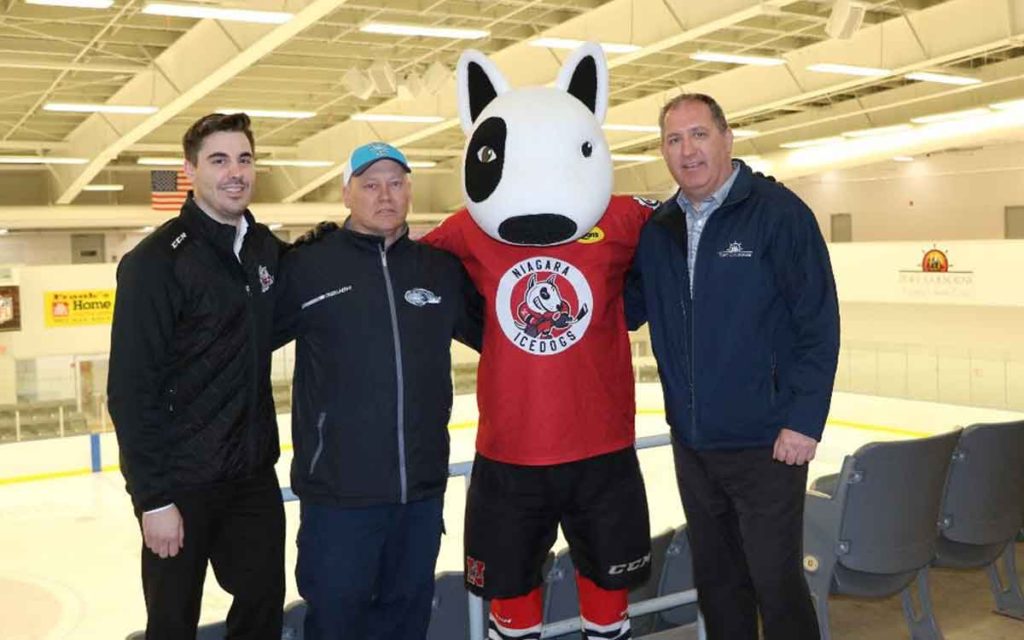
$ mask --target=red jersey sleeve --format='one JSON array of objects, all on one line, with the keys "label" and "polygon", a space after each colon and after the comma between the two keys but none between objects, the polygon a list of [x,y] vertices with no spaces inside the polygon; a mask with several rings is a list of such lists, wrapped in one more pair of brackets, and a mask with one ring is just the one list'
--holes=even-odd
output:
[{"label": "red jersey sleeve", "polygon": [[438,226],[422,237],[420,241],[453,254],[462,260],[466,259],[469,253],[463,230],[466,223],[469,218],[468,210],[462,209],[447,218]]}]

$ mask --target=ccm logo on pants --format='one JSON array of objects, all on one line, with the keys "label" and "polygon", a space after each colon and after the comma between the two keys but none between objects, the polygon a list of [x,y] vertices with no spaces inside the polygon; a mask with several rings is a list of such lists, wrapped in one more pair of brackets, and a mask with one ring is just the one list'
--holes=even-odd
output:
[{"label": "ccm logo on pants", "polygon": [[638,570],[651,563],[651,554],[649,553],[642,557],[627,563],[612,565],[609,570],[609,575],[618,575],[624,573],[632,572]]}]

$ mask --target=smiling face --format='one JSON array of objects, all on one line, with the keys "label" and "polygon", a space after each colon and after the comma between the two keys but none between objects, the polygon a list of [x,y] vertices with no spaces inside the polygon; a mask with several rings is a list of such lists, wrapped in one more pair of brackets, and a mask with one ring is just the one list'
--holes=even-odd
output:
[{"label": "smiling face", "polygon": [[665,114],[661,150],[668,169],[686,198],[692,202],[700,202],[716,191],[729,177],[733,171],[731,159],[733,140],[732,132],[727,127],[724,131],[716,125],[709,107],[701,101],[686,100]]},{"label": "smiling face", "polygon": [[192,182],[194,199],[200,208],[211,217],[224,224],[236,224],[251,201],[255,176],[252,147],[246,135],[239,131],[221,131],[210,134],[203,139],[194,162],[185,160],[184,170]]},{"label": "smiling face", "polygon": [[365,234],[383,236],[388,244],[398,238],[404,230],[412,193],[411,182],[404,167],[391,159],[383,159],[375,162],[358,176],[352,176],[343,190],[343,199],[351,214],[348,225],[355,231]]}]

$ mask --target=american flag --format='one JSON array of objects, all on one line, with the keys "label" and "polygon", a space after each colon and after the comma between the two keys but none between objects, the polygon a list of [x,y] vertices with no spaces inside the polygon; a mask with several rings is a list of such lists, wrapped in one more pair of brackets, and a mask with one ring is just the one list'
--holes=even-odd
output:
[{"label": "american flag", "polygon": [[153,170],[151,174],[151,208],[157,211],[165,211],[178,212],[186,199],[188,192],[192,187],[192,183],[183,170]]}]

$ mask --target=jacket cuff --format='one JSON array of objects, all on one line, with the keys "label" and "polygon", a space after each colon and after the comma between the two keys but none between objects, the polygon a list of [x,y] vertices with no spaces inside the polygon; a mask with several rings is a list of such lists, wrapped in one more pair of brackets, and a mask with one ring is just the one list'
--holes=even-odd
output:
[{"label": "jacket cuff", "polygon": [[797,400],[790,411],[788,423],[785,427],[814,439],[820,442],[828,414],[829,402],[821,402],[818,398],[808,397],[801,400]]}]

